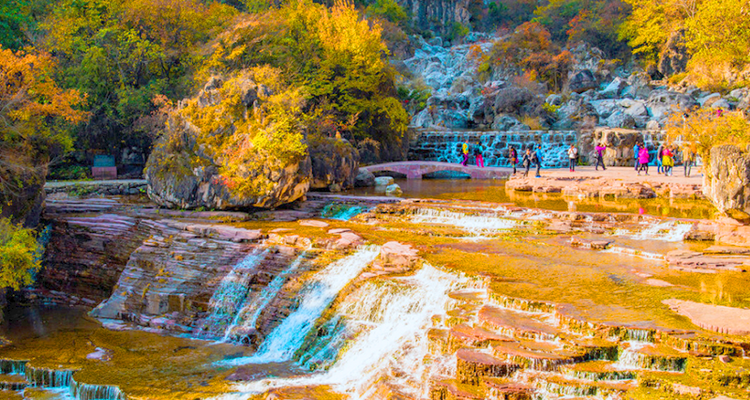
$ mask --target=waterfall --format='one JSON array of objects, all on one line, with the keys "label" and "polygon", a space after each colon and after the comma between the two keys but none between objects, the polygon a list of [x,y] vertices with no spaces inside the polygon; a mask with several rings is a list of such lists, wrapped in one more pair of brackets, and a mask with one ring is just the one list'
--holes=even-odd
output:
[{"label": "waterfall", "polygon": [[377,381],[386,376],[403,390],[421,399],[427,395],[426,383],[435,372],[442,372],[451,367],[437,359],[430,365],[424,361],[429,356],[427,331],[431,326],[431,317],[437,314],[445,315],[446,306],[453,301],[447,294],[461,285],[465,285],[467,279],[457,277],[425,264],[414,276],[370,280],[338,305],[336,315],[344,320],[349,332],[357,333],[352,340],[339,348],[338,358],[326,372],[300,378],[282,379],[269,379],[238,385],[234,387],[244,394],[229,394],[218,399],[240,399],[254,393],[261,393],[273,388],[289,386],[318,385],[331,385],[335,391],[348,394],[352,398],[367,398]]},{"label": "waterfall", "polygon": [[262,290],[260,294],[247,304],[237,313],[235,318],[225,332],[222,341],[229,341],[233,330],[237,328],[255,328],[258,319],[261,313],[276,296],[279,292],[286,281],[289,275],[296,271],[304,259],[307,253],[303,251],[287,268],[278,275]]},{"label": "waterfall", "polygon": [[26,364],[30,361],[26,360],[18,360],[0,359],[0,373],[4,374],[13,375],[24,374],[26,370]]},{"label": "waterfall", "polygon": [[[197,334],[205,336],[218,335],[218,333],[213,332],[211,328],[227,326],[231,324],[237,314],[242,308],[248,294],[249,289],[248,285],[250,280],[258,265],[265,259],[268,249],[261,251],[255,251],[247,255],[243,260],[236,264],[228,274],[223,278],[209,301],[210,314],[202,325],[196,329]],[[205,329],[209,331],[204,333]]]},{"label": "waterfall", "polygon": [[622,229],[616,231],[614,235],[623,236],[627,236],[636,240],[645,240],[643,241],[655,240],[671,242],[676,242],[683,241],[686,234],[692,229],[693,225],[689,223],[680,223],[676,221],[666,221],[658,223],[654,223],[654,221],[648,221],[644,223],[644,229],[641,230],[635,233]]},{"label": "waterfall", "polygon": [[468,215],[449,211],[429,209],[419,209],[411,218],[411,222],[418,224],[425,223],[447,225],[454,226],[473,234],[494,233],[498,231],[511,229],[517,226],[517,221],[497,216],[479,215]]},{"label": "waterfall", "polygon": [[349,282],[358,276],[375,258],[379,253],[379,246],[368,246],[360,249],[355,253],[331,264],[314,276],[303,288],[298,295],[300,299],[299,308],[284,319],[281,324],[272,331],[263,343],[257,353],[250,357],[237,358],[216,363],[220,365],[239,365],[253,363],[281,362],[290,360],[323,312]]},{"label": "waterfall", "polygon": [[72,380],[70,390],[76,400],[125,400],[126,396],[122,392],[117,386],[105,385],[100,385],[81,383]]},{"label": "waterfall", "polygon": [[26,365],[25,370],[25,376],[30,385],[36,387],[66,387],[70,386],[74,370],[57,370],[45,368],[39,368]]}]

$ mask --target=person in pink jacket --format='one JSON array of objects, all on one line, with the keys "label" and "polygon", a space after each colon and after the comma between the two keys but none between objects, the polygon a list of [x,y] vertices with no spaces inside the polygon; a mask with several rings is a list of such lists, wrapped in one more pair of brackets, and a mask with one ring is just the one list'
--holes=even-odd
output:
[{"label": "person in pink jacket", "polygon": [[642,171],[645,172],[645,175],[648,175],[649,153],[647,148],[642,144],[641,144],[639,149],[638,158],[639,165],[638,174],[640,176]]}]

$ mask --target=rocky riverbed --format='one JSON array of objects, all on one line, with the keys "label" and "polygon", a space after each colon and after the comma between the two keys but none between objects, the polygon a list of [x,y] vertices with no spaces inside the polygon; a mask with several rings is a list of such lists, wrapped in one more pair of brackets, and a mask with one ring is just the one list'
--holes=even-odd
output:
[{"label": "rocky riverbed", "polygon": [[547,399],[568,398],[747,398],[749,333],[745,329],[750,249],[717,243],[720,222],[632,213],[572,211],[521,207],[509,203],[463,200],[404,200],[318,195],[285,210],[256,213],[158,210],[153,204],[132,198],[75,198],[58,194],[49,199],[45,219],[53,231],[37,286],[18,294],[28,306],[9,310],[5,328],[6,344],[0,350],[4,396],[34,398],[45,395],[92,399],[255,398]]}]

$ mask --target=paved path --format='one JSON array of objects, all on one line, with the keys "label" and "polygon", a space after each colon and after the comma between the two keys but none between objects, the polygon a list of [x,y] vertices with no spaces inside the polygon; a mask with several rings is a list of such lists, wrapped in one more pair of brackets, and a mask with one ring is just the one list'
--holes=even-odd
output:
[{"label": "paved path", "polygon": [[126,180],[91,180],[69,181],[47,181],[45,184],[45,188],[60,188],[69,186],[73,186],[80,185],[78,186],[101,185],[105,186],[116,185],[144,185],[147,183],[146,180],[136,179],[130,179]]},{"label": "paved path", "polygon": [[[608,167],[606,171],[600,170],[596,171],[593,166],[577,166],[575,172],[570,172],[568,168],[548,169],[542,169],[541,174],[543,178],[553,179],[562,181],[574,178],[602,178],[615,181],[644,183],[645,182],[662,184],[666,183],[673,184],[685,184],[702,185],[703,182],[702,167],[692,167],[691,177],[685,177],[682,166],[675,167],[673,176],[666,176],[656,173],[657,170],[655,166],[649,166],[649,175],[643,175],[639,176],[633,167]],[[528,175],[532,177],[536,169],[532,169]]]},{"label": "paved path", "polygon": [[481,168],[474,166],[463,166],[457,163],[453,163],[426,161],[405,161],[372,165],[359,168],[371,172],[389,171],[406,175],[407,179],[421,179],[424,174],[442,171],[453,171],[467,174],[473,179],[504,179],[509,177],[512,171],[512,168],[492,167]]}]

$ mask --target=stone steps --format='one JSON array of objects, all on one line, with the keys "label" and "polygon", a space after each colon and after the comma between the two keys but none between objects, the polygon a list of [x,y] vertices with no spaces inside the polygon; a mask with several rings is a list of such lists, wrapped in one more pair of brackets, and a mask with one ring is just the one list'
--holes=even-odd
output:
[{"label": "stone steps", "polygon": [[489,305],[485,305],[479,310],[478,319],[481,326],[487,329],[492,330],[503,335],[520,339],[545,340],[553,340],[562,333],[551,324],[542,320],[545,315],[534,315],[511,310]]},{"label": "stone steps", "polygon": [[547,374],[549,375],[539,376],[535,379],[535,386],[537,390],[546,393],[559,396],[567,396],[590,397],[601,399],[613,397],[617,398],[629,390],[636,388],[639,385],[635,382],[625,381],[620,382],[594,381],[568,378],[557,374]]},{"label": "stone steps", "polygon": [[526,369],[540,371],[555,371],[562,365],[578,362],[583,360],[583,355],[577,352],[567,350],[560,348],[555,349],[551,346],[537,345],[535,343],[526,341],[521,343],[503,343],[492,346],[492,351],[495,356],[518,364]]},{"label": "stone steps", "polygon": [[579,380],[602,381],[610,381],[629,380],[636,379],[637,375],[637,371],[618,369],[612,361],[591,361],[587,362],[567,365],[561,367],[560,371],[562,375],[568,378]]},{"label": "stone steps", "polygon": [[16,374],[0,374],[0,390],[16,391],[20,391],[27,387],[29,384],[24,375]]}]

